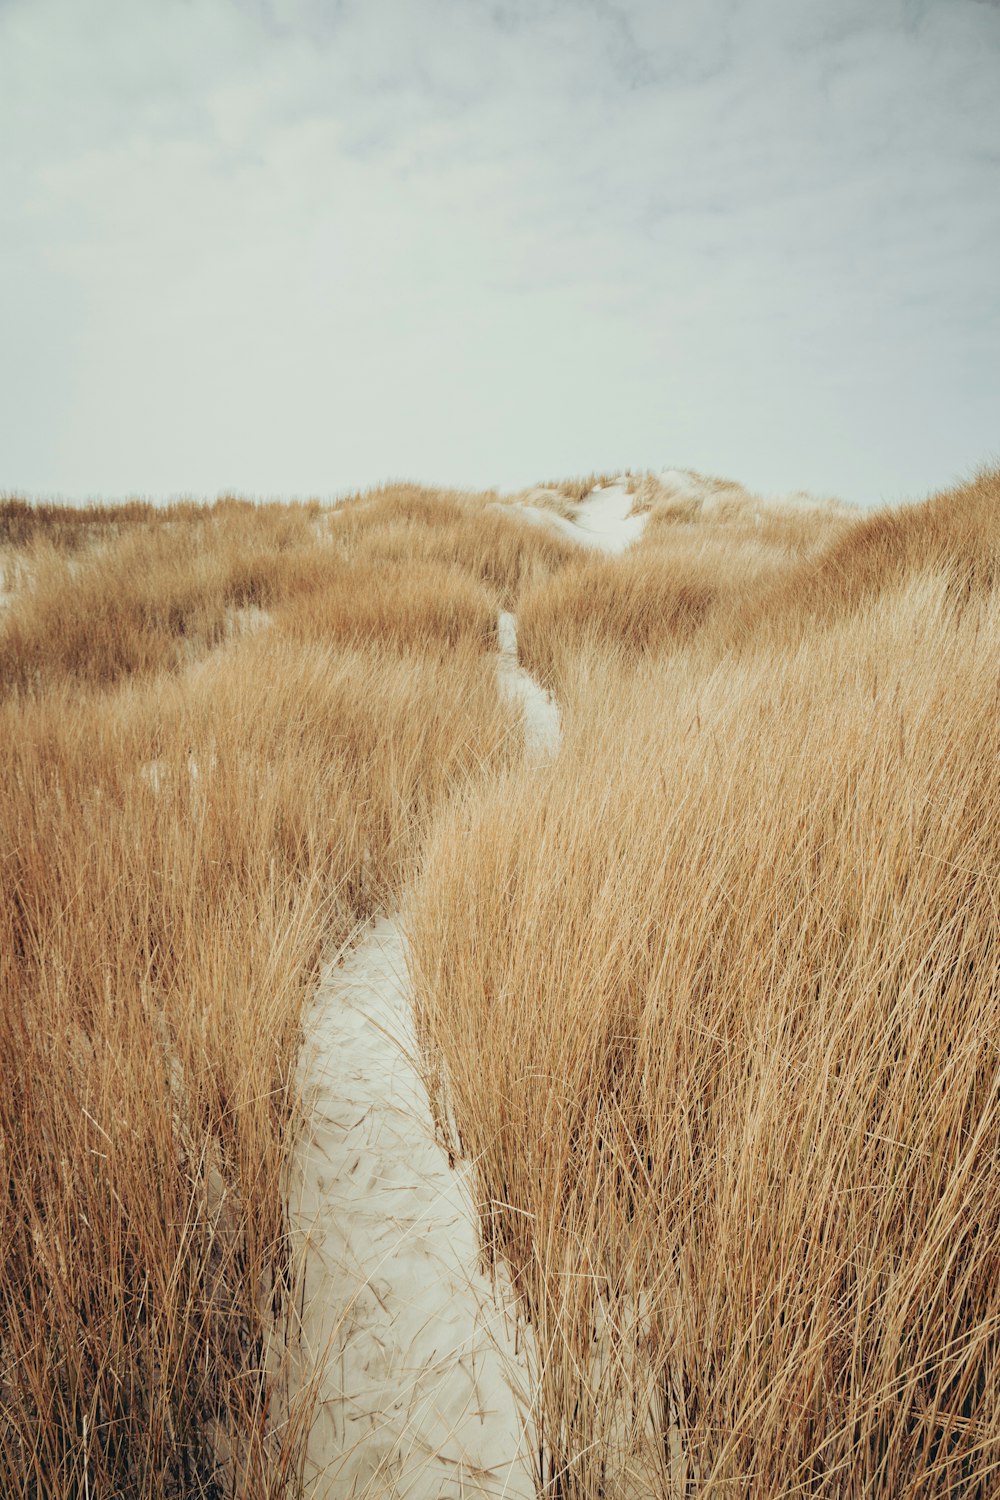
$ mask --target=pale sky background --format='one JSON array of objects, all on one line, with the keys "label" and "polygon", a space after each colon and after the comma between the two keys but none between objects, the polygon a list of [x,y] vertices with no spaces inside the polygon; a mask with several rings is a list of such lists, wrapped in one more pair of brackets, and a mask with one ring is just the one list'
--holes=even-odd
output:
[{"label": "pale sky background", "polygon": [[389,477],[504,488],[600,468],[691,466],[731,475],[766,491],[806,488],[866,503],[921,495],[1000,456],[1000,6],[991,0],[0,0],[0,489],[40,495],[331,494]]}]

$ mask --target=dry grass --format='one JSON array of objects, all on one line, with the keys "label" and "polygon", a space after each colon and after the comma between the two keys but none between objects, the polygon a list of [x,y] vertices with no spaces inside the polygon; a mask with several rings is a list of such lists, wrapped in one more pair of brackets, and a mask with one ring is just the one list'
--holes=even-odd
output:
[{"label": "dry grass", "polygon": [[708,642],[729,642],[735,634],[746,635],[749,618],[761,619],[787,582],[815,558],[825,558],[836,545],[848,545],[857,518],[843,507],[758,502],[732,485],[700,498],[650,500],[648,520],[641,541],[619,558],[581,551],[558,574],[524,590],[519,606],[519,639],[526,666],[557,693],[567,692],[579,654],[601,646],[623,650],[628,658],[673,648],[697,634]]},{"label": "dry grass", "polygon": [[713,537],[720,548],[729,549],[735,544],[748,543],[801,559],[817,557],[848,532],[858,513],[837,499],[819,499],[806,493],[773,497],[756,495],[738,482],[689,470],[629,474],[626,489],[634,497],[631,514],[648,514],[647,540],[673,545],[681,538]]},{"label": "dry grass", "polygon": [[135,501],[112,505],[92,504],[80,506],[35,502],[13,495],[0,496],[0,545],[21,548],[28,547],[35,539],[43,539],[52,547],[73,552],[86,547],[96,541],[120,534],[123,529],[137,525],[148,526],[177,518],[182,512],[180,507],[157,508],[147,502]]},{"label": "dry grass", "polygon": [[574,543],[518,517],[514,507],[498,503],[494,495],[470,496],[429,491],[413,486],[392,486],[360,498],[337,511],[334,534],[353,555],[363,555],[371,560],[407,564],[440,564],[460,567],[494,592],[505,607],[514,607],[523,587],[555,572],[577,554]]},{"label": "dry grass", "polygon": [[464,641],[479,641],[483,647],[496,643],[497,597],[459,566],[419,560],[376,562],[363,558],[335,562],[321,588],[297,594],[275,614],[280,627],[295,638],[324,639],[353,644],[375,641],[391,642],[403,650],[438,649]]},{"label": "dry grass", "polygon": [[99,542],[116,538],[131,530],[176,526],[194,521],[223,520],[239,523],[252,533],[264,512],[274,519],[291,513],[318,521],[323,513],[319,501],[297,502],[291,506],[276,503],[264,504],[233,496],[224,496],[209,505],[186,499],[161,506],[135,499],[119,503],[93,503],[78,505],[34,501],[14,495],[2,495],[0,499],[0,546],[24,549],[38,540],[59,551],[77,552]]},{"label": "dry grass", "polygon": [[[320,529],[314,509],[226,505],[94,532],[20,517],[9,566],[29,572],[0,617],[0,1045],[0,1491],[35,1496],[294,1496],[311,1397],[284,1387],[285,1344],[297,1328],[283,1176],[301,1116],[294,1084],[302,1012],[321,951],[405,890],[427,1083],[441,1129],[476,1162],[486,1257],[509,1270],[533,1361],[540,1494],[565,1500],[635,1497],[990,1496],[1000,1460],[1000,1008],[995,877],[1000,851],[998,484],[989,474],[906,512],[850,519],[834,507],[767,506],[719,481],[684,515],[652,492],[646,537],[620,559],[595,558],[483,497],[391,486],[342,505]],[[511,712],[497,702],[490,651],[499,606],[518,609],[524,657],[559,693],[565,741],[551,766],[520,766]],[[270,622],[253,636],[233,630],[241,610]]]},{"label": "dry grass", "polygon": [[580,652],[601,645],[618,645],[632,656],[661,650],[689,637],[707,617],[718,595],[718,580],[703,559],[682,556],[667,548],[633,550],[619,559],[589,552],[579,554],[556,575],[525,591],[518,613],[519,648],[524,665],[544,684],[560,693],[566,691],[567,679]]},{"label": "dry grass", "polygon": [[696,470],[648,471],[637,473],[627,471],[626,490],[633,498],[632,514],[655,512],[658,518],[668,523],[675,520],[693,520],[722,508],[734,515],[745,509],[751,512],[763,502],[740,483],[731,479],[703,474]]},{"label": "dry grass", "polygon": [[324,552],[316,543],[311,508],[281,506],[255,507],[234,504],[195,510],[170,524],[136,525],[79,555],[67,556],[40,534],[25,552],[28,581],[18,589],[17,604],[0,616],[0,693],[44,689],[67,678],[97,685],[174,668],[224,639],[233,627],[233,611],[265,608],[287,594],[316,586],[324,578]]},{"label": "dry grass", "polygon": [[514,602],[524,583],[547,576],[574,554],[573,545],[481,500],[398,487],[350,502],[331,514],[329,525],[318,535],[314,507],[223,504],[197,511],[169,525],[136,526],[81,555],[68,556],[36,534],[30,546],[11,555],[8,572],[19,585],[17,606],[0,618],[0,691],[38,691],[66,678],[98,684],[175,669],[226,639],[240,624],[241,612],[280,611],[283,627],[299,640],[320,636],[348,643],[391,640],[403,649],[450,644],[467,635],[491,643],[498,606]]},{"label": "dry grass", "polygon": [[[797,612],[798,567],[773,587],[783,609],[759,624],[738,655],[698,642],[637,661],[628,647],[584,644],[564,667],[564,749],[548,771],[514,770],[443,816],[408,915],[428,1076],[440,1121],[477,1165],[486,1253],[506,1260],[536,1352],[539,1488],[550,1496],[897,1496],[994,1495],[1000,1458],[1000,1190],[1000,1002],[995,874],[1000,858],[1000,600],[993,584],[995,476],[887,523],[859,523],[846,605],[804,625]],[[835,549],[847,569],[852,536]]]},{"label": "dry grass", "polygon": [[738,623],[742,632],[754,635],[765,627],[780,635],[808,631],[850,613],[885,590],[930,571],[947,574],[955,597],[986,592],[996,585],[1000,555],[1000,470],[985,470],[955,490],[941,492],[916,506],[872,512],[850,525],[817,553],[806,558],[792,580],[749,593]]},{"label": "dry grass", "polygon": [[537,487],[523,492],[510,500],[510,504],[526,503],[535,508],[560,516],[565,520],[574,521],[577,517],[580,501],[569,497],[561,491],[545,487]]},{"label": "dry grass", "polygon": [[[274,509],[238,521],[198,513],[177,527],[139,527],[87,553],[74,572],[53,570],[10,603],[2,639],[8,699],[0,708],[0,1046],[0,1493],[39,1496],[274,1496],[296,1493],[311,1393],[284,1390],[286,1338],[295,1338],[297,1267],[289,1261],[284,1173],[300,1116],[295,1083],[302,1006],[310,994],[320,953],[397,895],[433,810],[456,789],[506,763],[516,743],[511,713],[497,701],[492,660],[483,653],[481,584],[439,568],[435,608],[476,606],[475,630],[443,646],[416,613],[380,632],[370,599],[371,569],[353,568],[303,529],[307,517]],[[207,652],[234,606],[275,605],[273,625]],[[303,599],[322,596],[333,567],[340,582],[336,620],[355,612],[365,630],[333,629],[334,607],[310,612]]]},{"label": "dry grass", "polygon": [[596,489],[608,487],[618,482],[621,476],[607,472],[596,472],[577,478],[548,481],[538,488],[552,493],[554,497],[561,497],[569,503],[570,511],[561,510],[560,513],[573,515],[576,507]]}]

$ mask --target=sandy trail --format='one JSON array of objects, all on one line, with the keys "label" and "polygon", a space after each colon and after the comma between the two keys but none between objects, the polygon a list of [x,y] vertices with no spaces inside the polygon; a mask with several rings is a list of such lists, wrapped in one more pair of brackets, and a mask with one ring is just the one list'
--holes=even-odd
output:
[{"label": "sandy trail", "polygon": [[363,941],[326,973],[317,999],[309,1083],[313,1097],[312,1138],[307,1142],[293,1219],[309,1241],[303,1330],[310,1355],[330,1351],[309,1449],[308,1492],[317,1497],[405,1496],[409,1500],[467,1496],[533,1496],[521,1442],[522,1418],[506,1377],[517,1368],[512,1333],[477,1267],[476,1222],[462,1168],[451,1169],[434,1137],[425,1094],[412,1061],[415,1049],[403,936],[396,918],[382,918],[368,928]]},{"label": "sandy trail", "polygon": [[[325,972],[317,993],[305,1054],[304,1090],[311,1107],[309,1128],[295,1162],[290,1207],[293,1230],[308,1249],[303,1314],[303,1351],[307,1360],[326,1360],[319,1405],[308,1446],[306,1493],[319,1499],[391,1496],[414,1500],[458,1500],[462,1497],[533,1498],[525,1364],[515,1351],[513,1323],[497,1305],[478,1263],[478,1231],[467,1165],[450,1166],[434,1135],[425,1091],[418,1075],[405,942],[398,918],[387,917],[370,924],[357,946]],[[498,688],[523,706],[526,755],[536,760],[552,754],[560,738],[556,704],[518,664],[514,616],[499,617]]]},{"label": "sandy trail", "polygon": [[513,701],[520,701],[524,719],[525,752],[528,759],[535,762],[547,759],[558,749],[561,731],[559,713],[556,702],[518,662],[516,617],[510,612],[502,612],[498,619],[498,636],[500,651],[497,669],[497,684],[502,695]]}]

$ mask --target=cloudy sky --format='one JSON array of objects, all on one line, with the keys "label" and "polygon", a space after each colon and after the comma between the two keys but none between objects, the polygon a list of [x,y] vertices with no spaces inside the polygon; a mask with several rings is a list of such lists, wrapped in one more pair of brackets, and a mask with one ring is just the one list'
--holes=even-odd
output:
[{"label": "cloudy sky", "polygon": [[1000,5],[982,0],[0,0],[0,490],[62,495],[325,494],[391,477],[502,488],[598,468],[690,466],[733,475],[765,491],[806,488],[869,503],[922,494],[1000,455]]}]

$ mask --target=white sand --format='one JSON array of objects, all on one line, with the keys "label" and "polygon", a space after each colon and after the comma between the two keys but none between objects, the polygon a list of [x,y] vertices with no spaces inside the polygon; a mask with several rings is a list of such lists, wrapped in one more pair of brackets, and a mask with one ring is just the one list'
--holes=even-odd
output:
[{"label": "white sand", "polygon": [[535,524],[546,525],[584,546],[614,554],[622,553],[642,536],[649,514],[630,515],[635,497],[627,491],[625,480],[605,487],[593,490],[577,505],[574,518],[569,519],[545,507],[515,500],[497,508],[513,512]]},{"label": "white sand", "polygon": [[396,918],[373,923],[347,958],[326,973],[317,997],[311,1051],[312,1137],[301,1152],[298,1194],[293,1195],[293,1221],[309,1243],[303,1329],[311,1356],[330,1348],[317,1417],[310,1438],[306,1493],[318,1497],[400,1496],[410,1500],[448,1500],[462,1496],[533,1497],[521,1409],[507,1382],[518,1373],[511,1329],[493,1303],[489,1283],[478,1270],[477,1228],[462,1166],[452,1169],[434,1137],[425,1094],[411,1059],[415,1052],[404,940]]},{"label": "white sand", "polygon": [[610,553],[621,553],[641,536],[648,519],[648,514],[630,515],[635,496],[628,492],[623,481],[609,486],[593,490],[578,506],[575,524],[581,536],[590,545]]},{"label": "white sand", "polygon": [[[303,1320],[305,1356],[324,1365],[318,1411],[308,1445],[306,1493],[317,1498],[399,1496],[414,1500],[534,1496],[525,1359],[515,1349],[512,1324],[494,1302],[489,1282],[478,1267],[478,1226],[466,1164],[452,1166],[435,1140],[425,1091],[414,1065],[416,1051],[404,940],[397,918],[373,922],[345,959],[326,970],[316,997],[305,1061],[311,1126],[294,1165],[290,1208],[293,1229],[308,1248]],[[498,686],[523,705],[526,753],[536,759],[553,754],[559,742],[557,705],[517,663],[515,618],[505,613],[499,620]]]}]

